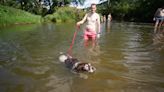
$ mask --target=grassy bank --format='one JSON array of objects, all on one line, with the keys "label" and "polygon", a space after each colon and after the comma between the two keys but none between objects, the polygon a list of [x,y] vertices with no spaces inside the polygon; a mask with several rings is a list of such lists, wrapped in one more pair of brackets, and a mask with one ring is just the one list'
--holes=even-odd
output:
[{"label": "grassy bank", "polygon": [[61,7],[56,9],[55,13],[51,14],[48,15],[44,17],[44,21],[47,22],[51,22],[49,21],[54,22],[58,22],[56,23],[63,22],[72,22],[80,20],[82,20],[80,19],[84,16],[85,12],[81,10],[75,9],[77,8],[69,7],[65,6],[67,7]]},{"label": "grassy bank", "polygon": [[34,23],[39,23],[40,22],[40,18],[42,17],[35,15],[33,15],[27,12],[17,9],[12,8],[5,6],[0,5],[0,26],[12,24],[19,24]]}]

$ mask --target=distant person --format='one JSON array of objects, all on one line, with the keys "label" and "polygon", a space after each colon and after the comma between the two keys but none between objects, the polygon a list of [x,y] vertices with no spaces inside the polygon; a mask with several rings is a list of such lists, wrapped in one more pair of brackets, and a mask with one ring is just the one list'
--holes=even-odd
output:
[{"label": "distant person", "polygon": [[108,22],[111,22],[112,20],[111,12],[110,14],[109,12],[108,18]]},{"label": "distant person", "polygon": [[160,8],[158,8],[154,15],[154,16],[153,20],[157,22],[155,22],[154,32],[156,33],[157,30],[160,29],[161,26],[164,21],[164,7]]},{"label": "distant person", "polygon": [[85,44],[90,38],[94,43],[96,39],[100,37],[100,17],[98,13],[96,13],[96,4],[91,4],[91,11],[89,13],[85,14],[84,18],[76,24],[78,27],[82,24],[84,24],[85,21],[86,23],[86,24],[84,32],[84,38]]},{"label": "distant person", "polygon": [[111,25],[112,17],[110,12],[107,17],[107,21],[106,28],[107,32],[110,32]]},{"label": "distant person", "polygon": [[100,19],[101,23],[103,23],[104,22],[103,17],[101,14]]}]

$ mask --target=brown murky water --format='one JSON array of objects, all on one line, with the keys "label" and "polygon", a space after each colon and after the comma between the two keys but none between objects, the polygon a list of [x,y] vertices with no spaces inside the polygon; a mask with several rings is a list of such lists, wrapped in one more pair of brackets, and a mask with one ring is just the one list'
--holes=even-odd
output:
[{"label": "brown murky water", "polygon": [[0,92],[164,92],[164,53],[163,44],[156,44],[158,39],[154,40],[153,31],[153,26],[148,24],[124,23],[112,23],[110,31],[105,29],[105,25],[102,23],[102,29],[103,31],[95,46],[93,46],[90,44],[86,47],[83,46],[82,31],[79,31],[73,48],[73,56],[77,57],[80,61],[90,62],[97,68],[96,72],[92,74],[88,74],[88,73],[81,75],[74,74],[67,69],[63,64],[58,61],[59,52],[66,52],[70,45],[73,34],[75,30],[74,24],[52,24],[30,25],[26,25],[14,26],[0,29]]}]

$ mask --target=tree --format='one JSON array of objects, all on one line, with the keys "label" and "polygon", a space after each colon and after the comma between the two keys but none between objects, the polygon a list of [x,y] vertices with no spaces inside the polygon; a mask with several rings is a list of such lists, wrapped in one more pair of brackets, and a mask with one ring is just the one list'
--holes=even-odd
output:
[{"label": "tree", "polygon": [[[99,5],[98,4],[98,9],[100,13],[104,15],[105,13],[105,15],[109,13],[110,12],[111,12],[114,18],[115,19],[131,21],[137,21],[148,22],[152,22],[152,19],[157,8],[164,6],[163,3],[164,5],[164,0],[105,0],[107,1],[103,3]],[[100,0],[102,1],[104,0]]]},{"label": "tree", "polygon": [[76,2],[77,6],[79,4],[83,4],[85,0],[0,0],[0,4],[12,7],[21,9],[32,13],[41,15],[45,16],[47,14],[55,12],[55,7],[60,7],[70,4],[72,2]]}]

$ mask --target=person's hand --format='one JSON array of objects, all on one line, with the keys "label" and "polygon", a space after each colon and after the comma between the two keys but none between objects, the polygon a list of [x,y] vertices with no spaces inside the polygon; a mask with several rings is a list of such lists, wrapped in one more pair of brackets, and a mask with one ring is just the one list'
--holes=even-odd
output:
[{"label": "person's hand", "polygon": [[76,28],[79,29],[80,29],[80,25],[76,25]]},{"label": "person's hand", "polygon": [[80,26],[81,24],[82,23],[78,22],[77,21],[76,26]]},{"label": "person's hand", "polygon": [[153,18],[153,21],[155,21],[155,18]]},{"label": "person's hand", "polygon": [[77,29],[80,29],[80,23],[78,21],[76,25]]},{"label": "person's hand", "polygon": [[97,36],[97,38],[100,38],[100,33],[98,33]]}]

